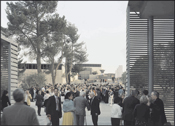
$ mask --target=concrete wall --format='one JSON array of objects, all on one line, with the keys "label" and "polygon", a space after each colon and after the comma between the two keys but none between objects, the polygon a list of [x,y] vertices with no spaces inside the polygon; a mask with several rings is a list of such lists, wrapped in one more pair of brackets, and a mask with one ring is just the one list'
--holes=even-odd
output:
[{"label": "concrete wall", "polygon": [[89,75],[89,79],[92,80],[98,79],[98,75]]},{"label": "concrete wall", "polygon": [[102,74],[101,73],[100,71],[101,67],[86,67],[88,68],[92,68],[92,72],[97,71],[98,75]]},{"label": "concrete wall", "polygon": [[78,74],[81,75],[81,79],[89,79],[90,71],[82,71]]},{"label": "concrete wall", "polygon": [[84,71],[79,72],[79,75],[81,75],[81,79],[90,79],[90,77],[94,77],[93,78],[95,77],[91,76],[92,72],[97,71],[97,75],[101,75],[100,69],[102,68],[100,67],[82,67],[84,68],[88,68]]}]

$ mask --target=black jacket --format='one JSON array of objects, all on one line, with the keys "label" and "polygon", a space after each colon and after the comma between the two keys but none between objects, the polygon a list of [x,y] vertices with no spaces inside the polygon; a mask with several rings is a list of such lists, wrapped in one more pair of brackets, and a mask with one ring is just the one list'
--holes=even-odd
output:
[{"label": "black jacket", "polygon": [[44,106],[47,107],[48,100],[47,98],[44,102]]},{"label": "black jacket", "polygon": [[151,116],[151,120],[154,122],[161,122],[163,124],[167,122],[167,121],[164,110],[164,105],[162,100],[158,98],[152,103],[151,102],[150,108],[152,108]]},{"label": "black jacket", "polygon": [[123,120],[132,121],[134,121],[133,113],[134,109],[137,104],[140,104],[140,101],[136,98],[135,97],[130,95],[131,96],[129,96],[124,99],[123,106],[123,112],[122,110],[123,113],[122,118],[123,116]]},{"label": "black jacket", "polygon": [[119,101],[118,105],[121,107],[123,107],[122,99],[123,100],[121,97],[116,96],[114,99],[118,99]]},{"label": "black jacket", "polygon": [[[48,115],[49,114],[53,117],[56,111],[56,105],[55,96],[50,96],[52,97],[49,97],[46,107],[46,114]],[[58,97],[59,101],[59,118],[63,117],[62,116],[62,110],[61,105],[61,101],[60,97]]]},{"label": "black jacket", "polygon": [[30,88],[30,94],[33,95],[34,93],[34,92],[33,88]]},{"label": "black jacket", "polygon": [[135,110],[134,108],[133,114],[135,119],[141,121],[148,122],[148,118],[150,117],[150,112],[149,107],[145,104],[144,103],[136,105]]},{"label": "black jacket", "polygon": [[6,107],[9,105],[7,104],[11,105],[10,100],[9,102],[9,97],[8,96],[4,96],[3,98],[2,96],[2,110]]},{"label": "black jacket", "polygon": [[77,97],[81,94],[80,93],[79,91],[76,91],[75,97]]},{"label": "black jacket", "polygon": [[42,95],[38,94],[37,96],[36,94],[36,98],[37,102],[36,100],[36,106],[42,106],[42,103],[44,100]]},{"label": "black jacket", "polygon": [[101,94],[100,90],[97,90],[97,97],[100,103],[101,99],[102,101]]},{"label": "black jacket", "polygon": [[[91,115],[95,115],[93,114],[98,113],[99,116],[101,114],[99,105],[99,101],[96,95],[93,100],[93,102],[91,98],[90,103]],[[91,101],[92,101],[92,102],[91,103]]]},{"label": "black jacket", "polygon": [[116,97],[120,97],[118,95],[118,90],[115,90],[114,93],[114,100]]},{"label": "black jacket", "polygon": [[44,93],[45,92],[41,91],[41,94],[44,98]]}]

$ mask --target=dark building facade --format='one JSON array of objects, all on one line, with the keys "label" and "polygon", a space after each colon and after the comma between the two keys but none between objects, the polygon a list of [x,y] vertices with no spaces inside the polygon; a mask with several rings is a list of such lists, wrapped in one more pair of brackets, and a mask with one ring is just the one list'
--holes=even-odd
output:
[{"label": "dark building facade", "polygon": [[140,90],[147,89],[149,90],[149,95],[154,89],[160,93],[160,97],[163,101],[165,106],[165,111],[168,121],[174,120],[174,1],[129,1],[127,9],[127,44],[126,51],[127,49],[126,74],[126,87],[128,95],[130,94],[130,88],[131,86]]}]

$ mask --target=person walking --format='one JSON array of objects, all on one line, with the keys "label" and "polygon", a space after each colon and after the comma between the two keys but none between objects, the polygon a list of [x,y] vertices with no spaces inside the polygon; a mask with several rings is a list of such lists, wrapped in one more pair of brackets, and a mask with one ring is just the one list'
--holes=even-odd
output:
[{"label": "person walking", "polygon": [[33,98],[35,102],[36,96],[36,88],[34,88],[34,93]]},{"label": "person walking", "polygon": [[36,96],[38,94],[39,90],[38,86],[37,88],[36,86]]},{"label": "person walking", "polygon": [[90,103],[91,114],[92,118],[92,123],[93,121],[94,126],[97,126],[98,125],[97,121],[98,123],[98,114],[99,116],[101,112],[100,111],[99,102],[97,98],[97,96],[95,96],[94,92],[91,92],[90,95],[91,98]]},{"label": "person walking", "polygon": [[77,86],[76,90],[75,97],[78,97],[80,94],[80,92]]},{"label": "person walking", "polygon": [[86,95],[85,92],[81,92],[79,97],[76,97],[74,100],[75,112],[76,118],[76,122],[78,126],[84,125],[84,120],[86,115],[85,108],[87,107],[88,110],[90,110],[90,107],[87,99],[83,97]]},{"label": "person walking", "polygon": [[41,89],[44,93],[45,90],[45,87],[44,85]]},{"label": "person walking", "polygon": [[46,108],[48,100],[50,96],[50,94],[48,90],[47,90],[45,95],[44,96],[44,110],[46,113]]},{"label": "person walking", "polygon": [[47,117],[51,118],[52,125],[55,126],[59,126],[59,119],[60,117],[61,119],[62,115],[61,100],[59,96],[58,95],[58,90],[56,87],[54,90],[54,95],[49,97],[49,98],[46,108],[46,113]]},{"label": "person walking", "polygon": [[29,94],[29,90],[26,90],[25,96],[25,100],[24,104],[28,105],[29,107],[30,105],[31,102],[30,102],[32,98],[30,92]]},{"label": "person walking", "polygon": [[108,103],[111,107],[113,103],[113,101],[114,94],[111,88],[109,92],[109,93]]},{"label": "person walking", "polygon": [[103,102],[108,103],[109,99],[109,88],[106,88],[105,97],[105,101]]},{"label": "person walking", "polygon": [[44,98],[45,92],[44,94],[45,91],[42,87],[41,94]]},{"label": "person walking", "polygon": [[6,90],[4,90],[2,96],[1,100],[2,98],[2,112],[4,108],[10,105],[11,105],[10,100],[9,102],[8,91]]},{"label": "person walking", "polygon": [[124,92],[122,85],[118,91],[118,96],[121,97]]},{"label": "person walking", "polygon": [[44,100],[42,94],[41,96],[41,91],[39,91],[37,96],[36,97],[36,105],[38,108],[38,115],[41,116],[40,112],[41,112],[42,103]]},{"label": "person walking", "polygon": [[54,89],[55,88],[51,87],[50,96],[53,96],[54,94]]},{"label": "person walking", "polygon": [[30,93],[32,98],[31,101],[32,102],[33,102],[34,94],[34,90],[33,86],[32,86],[29,91],[31,91],[28,93]]},{"label": "person walking", "polygon": [[65,99],[63,103],[63,112],[64,112],[62,125],[76,125],[75,113],[73,112],[75,111],[74,102],[72,101],[73,97],[73,96],[72,92],[68,92],[65,97]]},{"label": "person walking", "polygon": [[148,90],[144,90],[143,93],[143,95],[145,95],[148,101],[147,104],[147,106],[150,106],[151,102],[150,104],[151,99],[149,95],[148,97]]},{"label": "person walking", "polygon": [[34,125],[39,125],[39,124],[36,114],[35,109],[31,107],[29,107],[25,105],[24,104],[24,91],[21,89],[16,89],[13,93],[13,99],[14,99],[16,103],[14,105],[4,108],[1,121],[1,125],[31,125],[29,126]]},{"label": "person walking", "polygon": [[152,102],[150,106],[151,110],[152,108],[151,117],[151,121],[153,124],[153,126],[163,126],[166,122],[167,124],[167,120],[165,114],[163,101],[159,98],[159,93],[157,91],[154,91],[151,93],[151,97],[153,101]]},{"label": "person walking", "polygon": [[99,101],[100,103],[102,99],[101,95],[101,92],[99,88],[96,89],[97,95],[97,97]]},{"label": "person walking", "polygon": [[135,122],[134,121],[133,113],[134,109],[137,104],[140,104],[140,101],[136,98],[138,95],[138,90],[132,90],[131,93],[131,95],[125,98],[123,104],[123,112],[122,117],[124,121],[124,126],[134,126]]},{"label": "person walking", "polygon": [[144,95],[143,94],[140,98],[140,104],[137,104],[133,112],[133,113],[135,120],[135,126],[148,126],[148,120],[150,116],[149,113],[150,115],[150,111],[148,105],[147,107],[148,100],[146,96]]},{"label": "person walking", "polygon": [[111,110],[111,122],[112,126],[119,126],[120,122],[120,120],[122,117],[122,108],[119,104],[122,102],[121,99],[122,98],[117,97],[114,99],[114,103]]}]

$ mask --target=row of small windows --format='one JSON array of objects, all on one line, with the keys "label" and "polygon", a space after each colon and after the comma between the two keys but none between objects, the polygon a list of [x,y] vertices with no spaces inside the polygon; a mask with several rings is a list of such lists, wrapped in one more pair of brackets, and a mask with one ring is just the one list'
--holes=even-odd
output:
[{"label": "row of small windows", "polygon": [[77,64],[75,65],[79,65],[83,67],[101,67],[101,64]]},{"label": "row of small windows", "polygon": [[[18,69],[24,69],[26,66],[26,69],[37,69],[37,64],[19,64],[18,67]],[[41,69],[49,69],[50,68],[50,64],[41,64]],[[61,66],[63,65],[60,65],[58,69],[59,70],[61,70]],[[56,65],[55,63],[55,67],[56,69]]]},{"label": "row of small windows", "polygon": [[[24,69],[26,66],[26,69],[37,69],[37,64],[19,64],[18,67],[20,69]],[[101,64],[75,64],[77,65],[81,65],[83,67],[101,67]],[[41,69],[49,69],[50,68],[50,64],[41,64]],[[61,70],[61,68],[62,64],[61,64],[58,69]],[[56,69],[56,65],[55,63],[55,67]],[[25,66],[24,67],[24,65],[25,65]]]}]

